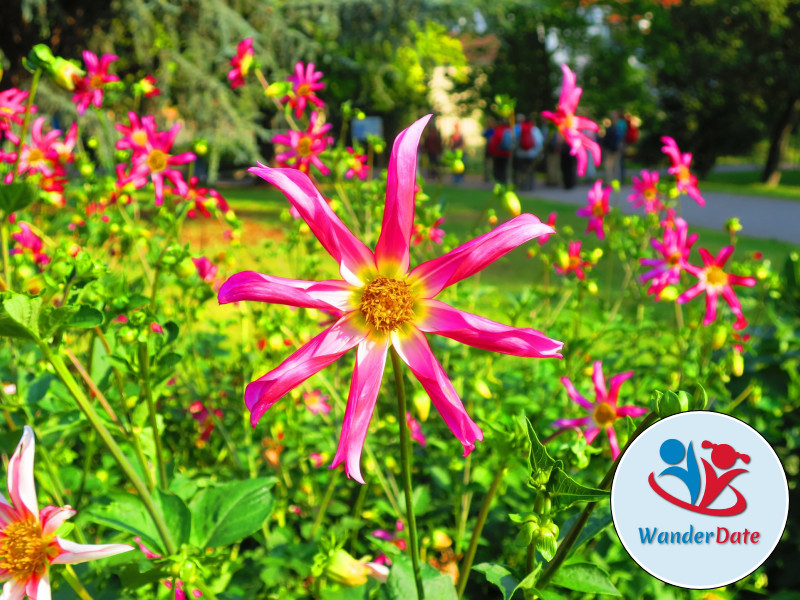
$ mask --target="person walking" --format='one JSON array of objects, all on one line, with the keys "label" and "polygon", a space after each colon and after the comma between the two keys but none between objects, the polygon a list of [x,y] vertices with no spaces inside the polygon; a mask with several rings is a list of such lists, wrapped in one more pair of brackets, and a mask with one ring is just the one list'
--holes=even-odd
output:
[{"label": "person walking", "polygon": [[540,130],[535,124],[534,117],[527,117],[519,114],[515,128],[515,132],[517,143],[513,160],[514,182],[519,190],[533,190],[535,186],[535,165],[544,145],[544,138]]}]

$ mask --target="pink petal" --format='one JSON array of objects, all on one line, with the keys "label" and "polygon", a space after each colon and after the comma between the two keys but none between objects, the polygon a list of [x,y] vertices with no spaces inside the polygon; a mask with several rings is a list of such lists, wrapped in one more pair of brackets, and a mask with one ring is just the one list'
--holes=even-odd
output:
[{"label": "pink petal", "polygon": [[699,248],[699,254],[700,254],[705,266],[710,266],[715,264],[715,258],[704,248]]},{"label": "pink petal", "polygon": [[617,415],[622,417],[629,416],[633,418],[639,417],[649,412],[649,409],[643,407],[639,407],[631,405],[625,405],[617,408]]},{"label": "pink petal", "polygon": [[61,551],[52,561],[52,564],[74,564],[108,557],[135,549],[134,547],[126,544],[116,544],[88,545],[80,544],[59,538],[54,538]]},{"label": "pink petal", "polygon": [[706,313],[702,324],[706,326],[715,321],[716,317],[718,300],[717,293],[711,288],[706,289]]},{"label": "pink petal", "polygon": [[553,426],[558,428],[575,427],[581,427],[590,424],[592,421],[592,416],[580,418],[574,419],[559,419],[553,422]]},{"label": "pink petal", "polygon": [[722,296],[728,304],[732,312],[740,319],[743,317],[743,314],[740,303],[734,292],[730,286],[725,286],[721,291]]},{"label": "pink petal", "polygon": [[3,587],[3,591],[2,600],[22,600],[25,595],[27,581],[20,581],[15,579],[11,579],[5,583]]},{"label": "pink petal", "polygon": [[325,201],[306,174],[294,169],[273,169],[259,163],[259,167],[249,168],[250,172],[261,177],[281,190],[289,201],[297,210],[323,246],[338,263],[343,279],[356,286],[362,286],[365,282],[362,278],[363,271],[375,269],[374,255],[342,222]]},{"label": "pink petal", "polygon": [[616,459],[620,453],[620,449],[618,443],[615,430],[614,430],[613,426],[609,426],[605,428],[609,439],[609,443],[612,453],[612,459]]},{"label": "pink petal", "polygon": [[351,313],[342,318],[335,324],[318,335],[295,352],[276,368],[249,384],[245,392],[245,404],[251,412],[251,422],[254,427],[263,415],[272,405],[289,391],[325,367],[332,363],[367,337],[367,332],[358,324],[359,314]]},{"label": "pink petal", "polygon": [[49,577],[49,573],[47,571],[39,578],[35,573],[27,580],[26,593],[31,600],[51,600],[52,597]]},{"label": "pink petal", "polygon": [[418,283],[423,287],[423,298],[431,298],[438,294],[442,289],[474,274],[520,245],[541,235],[556,233],[551,226],[541,223],[538,218],[530,214],[522,214],[490,231],[458,247],[445,255],[421,264],[411,271],[409,278],[413,284]]},{"label": "pink petal", "polygon": [[724,265],[733,253],[734,251],[734,246],[726,246],[721,249],[718,254],[715,260],[715,264],[720,267],[724,266]]},{"label": "pink petal", "polygon": [[594,405],[580,394],[577,391],[570,379],[566,377],[562,377],[561,380],[562,385],[566,388],[568,395],[571,400],[588,409],[593,411]]},{"label": "pink petal", "polygon": [[705,290],[706,288],[705,284],[701,282],[697,284],[691,288],[687,290],[680,296],[676,300],[676,304],[683,304],[688,301],[694,298]]},{"label": "pink petal", "polygon": [[53,536],[62,524],[77,513],[74,509],[67,507],[63,507],[47,506],[40,513],[40,517],[42,525],[43,535],[46,538]]},{"label": "pink petal", "polygon": [[608,397],[611,402],[616,403],[617,401],[619,390],[622,384],[633,376],[633,371],[629,371],[612,377],[609,382],[609,392]]},{"label": "pink petal", "polygon": [[380,338],[370,337],[360,342],[358,346],[355,368],[350,388],[339,445],[331,466],[333,468],[344,462],[346,475],[364,484],[360,469],[360,461],[362,450],[374,409],[383,376],[388,348],[388,337]]},{"label": "pink petal", "polygon": [[231,276],[220,288],[218,298],[220,304],[242,301],[257,301],[306,308],[314,308],[328,310],[332,308],[343,311],[353,310],[351,303],[353,288],[350,284],[339,280],[329,280],[318,282],[289,279],[257,273],[252,271],[244,271]]},{"label": "pink petal", "polygon": [[424,334],[412,326],[405,332],[392,332],[391,336],[393,345],[402,359],[408,366],[427,392],[445,422],[464,447],[464,457],[475,448],[475,441],[483,441],[483,433],[468,415],[451,382],[432,353]]},{"label": "pink petal", "polygon": [[596,393],[597,400],[605,400],[608,396],[604,376],[602,370],[602,361],[596,361],[593,366],[593,373],[592,377]]},{"label": "pink petal", "polygon": [[23,435],[8,465],[8,491],[15,509],[21,514],[25,512],[38,520],[39,514],[34,478],[33,468],[34,464],[35,444],[33,431],[31,427],[26,425],[23,431]]},{"label": "pink petal", "polygon": [[398,135],[394,143],[389,161],[386,196],[381,232],[375,250],[375,258],[378,269],[381,274],[388,277],[403,277],[409,270],[409,246],[414,217],[414,199],[416,182],[417,150],[422,132],[432,115],[428,115],[417,121]]},{"label": "pink petal", "polygon": [[587,442],[587,444],[591,444],[600,432],[600,428],[596,427],[588,429],[584,431],[584,435]]},{"label": "pink petal", "polygon": [[415,323],[420,330],[427,333],[435,333],[478,348],[518,356],[542,358],[551,357],[561,358],[559,351],[564,344],[549,338],[537,330],[507,326],[473,314],[459,310],[437,300],[420,300],[419,305],[422,309],[422,315]]}]

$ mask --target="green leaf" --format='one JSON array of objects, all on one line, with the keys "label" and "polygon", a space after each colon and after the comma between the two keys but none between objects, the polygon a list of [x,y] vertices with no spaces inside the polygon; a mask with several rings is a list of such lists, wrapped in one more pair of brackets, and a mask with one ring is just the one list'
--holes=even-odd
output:
[{"label": "green leaf", "polygon": [[104,320],[102,312],[94,308],[84,305],[79,305],[77,311],[67,320],[67,327],[72,328],[92,328],[102,325]]},{"label": "green leaf", "polygon": [[547,482],[550,478],[551,472],[556,462],[547,452],[546,448],[540,442],[530,421],[526,419],[528,434],[530,441],[530,452],[529,456],[530,468],[530,474],[536,483],[542,483]]},{"label": "green leaf", "polygon": [[[416,585],[411,560],[403,553],[392,557],[392,567],[386,584],[382,586],[380,598],[384,600],[406,600],[417,597]],[[428,564],[422,563],[421,568],[421,577],[426,598],[441,600],[457,600],[457,594],[451,578],[440,573]]]},{"label": "green leaf", "polygon": [[620,592],[616,588],[610,580],[607,573],[603,570],[595,565],[590,563],[575,563],[571,564],[563,565],[552,579],[553,584],[575,591],[581,592],[621,596]]},{"label": "green leaf", "polygon": [[42,301],[40,297],[32,298],[26,295],[7,292],[2,298],[2,305],[0,305],[0,336],[28,339],[35,341],[39,339],[39,327],[38,322]]},{"label": "green leaf", "polygon": [[38,191],[36,187],[24,182],[15,182],[10,184],[0,185],[0,210],[4,218],[14,212],[25,208],[36,200],[38,196]]},{"label": "green leaf", "polygon": [[497,586],[500,590],[504,600],[511,600],[519,584],[519,582],[509,569],[503,565],[495,563],[482,563],[473,566],[473,570],[484,574],[487,581]]},{"label": "green leaf", "polygon": [[[578,537],[568,556],[574,554],[577,549],[603,531],[613,522],[610,507],[609,505],[604,505],[594,511]],[[569,530],[580,515],[576,515],[565,521],[561,528],[561,534],[559,538],[559,542],[564,538]]]},{"label": "green leaf", "polygon": [[557,593],[550,590],[541,591],[534,588],[535,593],[538,595],[541,600],[565,600],[565,597]]},{"label": "green leaf", "polygon": [[171,534],[174,541],[178,547],[189,542],[191,533],[192,518],[192,514],[189,509],[181,498],[175,494],[158,490],[154,498],[157,505],[161,510],[165,520],[167,527]]},{"label": "green leaf", "polygon": [[553,469],[553,471],[550,479],[546,487],[551,496],[552,502],[551,511],[556,512],[566,509],[579,502],[589,502],[602,500],[608,497],[609,493],[608,491],[587,487],[577,483],[560,468]]},{"label": "green leaf", "polygon": [[274,478],[258,478],[248,480],[231,482],[204,489],[191,501],[191,509],[195,517],[192,533],[192,543],[202,548],[214,548],[235,543],[259,530],[271,513],[273,506],[273,498],[269,490],[274,484]]}]

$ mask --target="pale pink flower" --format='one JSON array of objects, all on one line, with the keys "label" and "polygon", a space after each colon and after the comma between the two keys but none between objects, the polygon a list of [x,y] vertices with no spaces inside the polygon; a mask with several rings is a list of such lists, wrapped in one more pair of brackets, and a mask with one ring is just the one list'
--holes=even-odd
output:
[{"label": "pale pink flower", "polygon": [[51,594],[49,569],[51,564],[73,564],[108,557],[135,549],[131,546],[123,544],[89,545],[78,544],[55,536],[57,531],[65,521],[77,513],[69,506],[62,507],[48,506],[39,510],[33,472],[35,445],[33,430],[26,424],[21,440],[8,464],[8,491],[11,503],[0,493],[0,581],[4,581],[2,600],[21,600],[25,595],[34,600],[49,599]]},{"label": "pale pink flower", "polygon": [[692,153],[681,153],[676,141],[672,137],[665,136],[660,139],[664,144],[661,151],[668,155],[671,160],[672,164],[668,172],[675,175],[677,180],[677,188],[679,192],[685,193],[695,200],[701,206],[705,206],[705,201],[701,194],[697,185],[698,181],[696,177],[690,172],[689,168],[692,158]]},{"label": "pale pink flower", "polygon": [[244,85],[244,79],[248,74],[253,63],[254,51],[252,47],[253,42],[253,38],[246,38],[238,44],[236,53],[230,62],[233,67],[228,74],[228,78],[233,89]]},{"label": "pale pink flower", "polygon": [[598,179],[589,191],[587,197],[588,202],[586,207],[580,209],[576,212],[577,216],[588,217],[589,221],[587,226],[586,233],[594,231],[599,239],[605,239],[604,226],[604,217],[609,213],[609,198],[612,187],[602,188],[602,181]]},{"label": "pale pink flower", "polygon": [[632,184],[633,192],[628,196],[628,200],[635,209],[644,206],[645,213],[657,213],[664,208],[658,188],[659,174],[655,171],[649,172],[646,170],[641,170],[641,180],[634,175],[632,178]]},{"label": "pale pink flower", "polygon": [[310,454],[309,457],[313,466],[316,468],[320,467],[327,461],[328,457],[323,453],[319,453],[315,452]]},{"label": "pale pink flower", "polygon": [[366,164],[368,160],[367,155],[356,154],[355,150],[351,147],[347,147],[347,151],[350,155],[349,168],[345,173],[345,178],[350,179],[357,176],[360,180],[365,181],[369,175],[370,167]]},{"label": "pale pink flower", "polygon": [[[17,146],[20,142],[19,136],[12,132],[12,124],[22,125],[24,121],[24,116],[26,112],[26,106],[25,102],[29,92],[13,88],[6,90],[0,91],[0,143],[4,136]],[[31,112],[36,112],[36,106],[31,106]]]},{"label": "pale pink flower", "polygon": [[218,267],[211,262],[208,258],[204,257],[191,258],[195,266],[198,274],[201,279],[209,283],[213,282],[218,272]]},{"label": "pale pink flower", "polygon": [[402,132],[395,141],[389,162],[386,199],[381,233],[374,251],[358,240],[338,218],[306,175],[294,169],[274,169],[261,165],[249,170],[282,190],[326,250],[337,260],[342,280],[300,281],[246,271],[234,275],[224,283],[219,293],[220,304],[248,300],[319,309],[335,309],[344,314],[338,321],[292,354],[283,363],[247,386],[244,398],[254,426],[276,401],[307,379],[357,346],[355,366],[340,441],[332,466],[345,462],[345,472],[363,484],[360,466],[361,453],[379,391],[389,347],[393,347],[431,397],[432,402],[468,454],[484,435],[466,412],[450,380],[431,351],[424,333],[437,334],[484,349],[525,357],[558,357],[562,344],[533,329],[509,327],[454,308],[433,298],[445,288],[474,274],[526,241],[553,230],[531,214],[523,214],[442,256],[409,270],[411,233],[413,228],[417,146],[428,115]]},{"label": "pale pink flower", "polygon": [[331,129],[332,125],[328,123],[324,124],[318,124],[318,112],[312,112],[307,130],[302,132],[291,130],[286,134],[278,134],[272,138],[273,144],[279,144],[289,147],[286,151],[276,155],[276,160],[283,166],[290,166],[308,174],[310,170],[312,164],[324,175],[330,174],[330,169],[323,164],[319,156],[334,140],[326,133]]},{"label": "pale pink flower", "polygon": [[410,412],[406,412],[407,425],[410,433],[410,438],[418,443],[423,447],[426,447],[426,437],[422,431],[421,427],[418,421],[414,418]]},{"label": "pale pink flower", "polygon": [[109,65],[118,59],[117,55],[105,54],[100,60],[94,53],[84,50],[83,54],[87,75],[77,80],[72,101],[76,106],[78,114],[82,116],[91,104],[98,108],[102,107],[103,89],[108,83],[119,81],[119,77],[108,73]]},{"label": "pale pink flower", "polygon": [[45,134],[42,132],[46,117],[39,117],[34,122],[31,129],[31,144],[23,143],[20,152],[17,173],[21,175],[25,173],[31,175],[40,174],[46,177],[53,177],[56,173],[56,169],[60,167],[58,163],[59,154],[54,144],[61,134],[61,130],[52,130]]},{"label": "pale pink flower", "polygon": [[571,381],[566,376],[560,379],[566,389],[570,399],[585,408],[590,412],[589,416],[577,419],[560,419],[553,422],[553,427],[566,428],[586,427],[583,434],[590,445],[603,428],[608,436],[613,459],[616,459],[620,452],[614,428],[614,424],[619,418],[629,416],[633,418],[641,416],[648,412],[648,409],[631,405],[623,406],[617,406],[620,386],[633,375],[632,370],[615,376],[610,379],[608,391],[603,374],[601,361],[595,361],[593,369],[593,381],[595,389],[595,403],[591,402],[578,393]]},{"label": "pale pink flower", "polygon": [[328,414],[331,412],[332,408],[328,401],[330,397],[321,393],[319,390],[313,390],[310,392],[303,392],[303,400],[306,407],[312,414]]},{"label": "pale pink flower", "polygon": [[[547,225],[554,228],[557,216],[557,213],[553,212],[548,217]],[[539,245],[543,245],[549,238],[551,234],[546,234],[539,236],[538,241]]]},{"label": "pale pink flower", "polygon": [[577,173],[581,176],[585,175],[588,162],[587,150],[591,152],[596,166],[601,164],[601,153],[600,146],[582,131],[599,131],[599,126],[588,118],[574,115],[583,89],[576,86],[576,76],[567,65],[562,65],[563,77],[562,89],[556,114],[550,111],[543,111],[542,115],[554,123],[570,148],[570,154],[577,157]]},{"label": "pale pink flower", "polygon": [[647,293],[658,296],[665,287],[679,283],[681,273],[687,264],[688,259],[692,246],[698,238],[697,234],[688,235],[688,225],[684,219],[677,217],[672,223],[672,227],[664,227],[663,242],[652,238],[651,245],[662,257],[654,259],[640,258],[641,265],[654,267],[639,278],[641,282],[652,281]]},{"label": "pale pink flower", "polygon": [[310,62],[306,65],[299,61],[295,67],[295,74],[287,77],[287,80],[293,83],[292,95],[286,96],[282,99],[282,102],[289,102],[289,105],[293,107],[297,118],[302,115],[308,103],[311,102],[320,108],[324,106],[324,102],[320,98],[316,96],[316,92],[321,90],[325,87],[324,83],[319,82],[324,73],[315,70],[315,64]]},{"label": "pale pink flower", "polygon": [[733,275],[724,271],[723,267],[734,251],[734,246],[727,246],[722,248],[715,258],[705,249],[700,247],[699,252],[704,264],[702,268],[686,263],[684,269],[699,279],[698,283],[678,297],[677,303],[682,304],[692,299],[705,290],[706,296],[706,313],[702,325],[708,325],[716,320],[718,295],[722,295],[737,319],[733,326],[736,329],[740,330],[747,326],[747,321],[743,314],[740,303],[731,286],[738,285],[750,287],[754,286],[756,282],[755,278]]}]

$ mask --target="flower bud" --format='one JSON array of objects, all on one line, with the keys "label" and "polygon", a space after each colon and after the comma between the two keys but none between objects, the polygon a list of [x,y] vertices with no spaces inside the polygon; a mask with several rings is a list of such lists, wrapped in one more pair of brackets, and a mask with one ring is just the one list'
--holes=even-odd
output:
[{"label": "flower bud", "polygon": [[503,195],[501,201],[503,208],[515,217],[521,215],[521,206],[520,201],[515,192],[508,190]]},{"label": "flower bud", "polygon": [[437,529],[433,532],[432,541],[434,550],[441,552],[452,546],[453,543],[452,540],[448,534],[442,530]]},{"label": "flower bud", "polygon": [[596,263],[602,258],[603,254],[603,250],[600,248],[595,248],[591,253],[590,258],[591,256],[591,262]]},{"label": "flower bud", "polygon": [[735,349],[732,356],[732,373],[737,377],[741,377],[744,371],[744,362],[742,354]]},{"label": "flower bud", "polygon": [[712,344],[711,342],[712,349],[717,350],[723,347],[727,338],[727,334],[728,332],[726,327],[722,325],[718,325],[714,330],[712,336]]},{"label": "flower bud", "polygon": [[199,156],[204,156],[208,151],[208,141],[204,138],[198,138],[193,143],[193,152]]},{"label": "flower bud", "polygon": [[324,576],[328,579],[332,581],[348,587],[356,587],[365,584],[370,570],[364,563],[358,561],[343,549],[337,549],[330,555],[324,570]]},{"label": "flower bud", "polygon": [[487,399],[491,399],[492,395],[491,391],[485,381],[479,378],[475,383],[475,390],[482,398]]},{"label": "flower bud", "polygon": [[559,528],[550,519],[541,525],[539,533],[539,537],[536,543],[536,548],[542,555],[548,561],[552,559],[556,552],[558,543]]},{"label": "flower bud", "polygon": [[420,421],[423,422],[427,421],[430,411],[431,402],[430,397],[426,391],[422,389],[417,389],[414,393],[412,400],[416,413]]},{"label": "flower bud", "polygon": [[184,278],[189,277],[198,270],[190,257],[186,257],[178,263],[175,267],[175,272],[179,277]]},{"label": "flower bud", "polygon": [[658,297],[659,300],[664,301],[671,302],[676,300],[679,296],[677,288],[673,286],[666,286],[661,292]]},{"label": "flower bud", "polygon": [[57,56],[49,67],[48,74],[57,85],[67,91],[74,91],[76,82],[86,73],[72,62]]},{"label": "flower bud", "polygon": [[598,286],[596,282],[592,281],[589,281],[587,285],[587,291],[592,295],[597,295],[598,291]]}]

